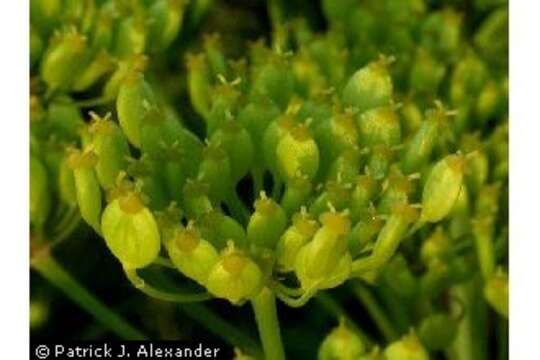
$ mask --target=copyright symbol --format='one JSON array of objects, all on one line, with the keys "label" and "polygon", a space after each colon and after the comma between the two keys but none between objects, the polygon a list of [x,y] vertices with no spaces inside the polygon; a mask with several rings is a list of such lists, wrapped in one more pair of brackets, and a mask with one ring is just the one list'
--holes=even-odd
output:
[{"label": "copyright symbol", "polygon": [[38,358],[43,360],[44,359],[48,358],[50,354],[50,352],[49,348],[45,345],[40,345],[36,347],[35,352],[35,353]]}]

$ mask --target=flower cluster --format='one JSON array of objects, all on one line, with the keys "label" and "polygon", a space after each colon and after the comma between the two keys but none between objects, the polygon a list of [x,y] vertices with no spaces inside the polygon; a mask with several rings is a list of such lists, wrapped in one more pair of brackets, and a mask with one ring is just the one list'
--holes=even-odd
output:
[{"label": "flower cluster", "polygon": [[[382,350],[368,350],[362,339],[343,324],[330,333],[320,348],[319,359],[428,359],[428,351],[444,350],[455,340],[458,322],[468,311],[462,308],[470,299],[459,290],[471,284],[483,287],[483,296],[497,313],[508,317],[507,242],[507,211],[508,173],[507,44],[500,38],[506,36],[508,10],[498,1],[474,1],[481,23],[474,23],[453,7],[434,9],[421,0],[361,2],[346,0],[324,0],[321,7],[330,27],[325,33],[314,32],[303,18],[281,22],[275,15],[270,45],[263,40],[249,43],[244,57],[232,59],[227,53],[227,44],[218,34],[208,35],[185,56],[185,90],[192,109],[191,117],[170,100],[148,66],[173,42],[182,26],[186,3],[178,0],[136,1],[75,1],[45,0],[32,2],[31,60],[35,77],[31,97],[31,223],[34,233],[49,232],[53,225],[61,226],[72,209],[103,238],[133,283],[143,291],[174,299],[173,295],[144,282],[136,272],[154,263],[168,264],[213,296],[239,305],[269,290],[290,307],[300,307],[323,290],[337,287],[352,279],[379,288],[407,314],[398,325],[403,336]],[[50,205],[56,199],[63,205],[57,210]]]}]

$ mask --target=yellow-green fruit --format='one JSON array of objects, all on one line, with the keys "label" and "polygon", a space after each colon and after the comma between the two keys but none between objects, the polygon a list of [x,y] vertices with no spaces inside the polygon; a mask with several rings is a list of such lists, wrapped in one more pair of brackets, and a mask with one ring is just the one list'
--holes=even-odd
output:
[{"label": "yellow-green fruit", "polygon": [[255,210],[251,216],[247,228],[247,237],[249,242],[257,246],[272,249],[276,246],[276,244],[286,227],[287,219],[286,215],[281,206],[271,199],[266,197],[263,191],[261,194],[261,198],[255,201]]},{"label": "yellow-green fruit", "polygon": [[342,323],[330,332],[323,341],[319,349],[318,360],[358,360],[361,355],[365,352],[365,346],[360,337],[353,332]]},{"label": "yellow-green fruit", "polygon": [[422,210],[419,222],[435,222],[439,221],[449,214],[453,207],[460,193],[463,183],[463,179],[465,160],[462,155],[449,155],[436,163],[427,179],[423,192],[422,199]]},{"label": "yellow-green fruit", "polygon": [[210,272],[219,259],[219,255],[213,245],[206,240],[200,237],[199,231],[192,226],[188,225],[188,227],[184,229],[180,227],[174,230],[169,238],[165,239],[165,246],[173,263],[181,273],[203,285],[206,284],[207,279]]},{"label": "yellow-green fruit", "polygon": [[284,135],[278,143],[276,150],[276,155],[277,163],[280,175],[287,181],[292,179],[299,174],[305,176],[309,179],[313,179],[317,172],[319,165],[319,152],[317,144],[311,135],[306,125],[297,125]]},{"label": "yellow-green fruit", "polygon": [[436,313],[429,316],[422,320],[419,329],[419,338],[427,349],[434,350],[443,350],[452,344],[457,332],[457,324],[455,320],[450,317],[452,316],[442,313]]},{"label": "yellow-green fruit", "polygon": [[69,33],[64,35],[60,35],[52,41],[43,58],[41,65],[41,76],[44,82],[52,89],[65,90],[69,89],[75,79],[83,68],[88,49],[85,37],[77,33]]},{"label": "yellow-green fruit", "polygon": [[361,355],[365,352],[365,345],[358,335],[353,332],[342,322],[339,326],[332,330],[328,336],[323,341],[319,349],[318,356],[318,360],[358,360]]},{"label": "yellow-green fruit", "polygon": [[331,211],[325,213],[320,216],[322,226],[315,234],[312,241],[302,247],[297,256],[295,264],[295,271],[303,289],[307,290],[318,289],[322,289],[335,287],[344,282],[350,274],[352,258],[348,250],[348,246],[346,236],[350,230],[350,222],[347,216],[336,212]]},{"label": "yellow-green fruit", "polygon": [[109,249],[113,254],[122,264],[125,269],[136,269],[145,267],[153,262],[159,254],[160,248],[160,235],[156,221],[149,209],[145,207],[138,195],[133,193],[127,193],[112,201],[106,208],[102,217],[102,226],[103,236]]},{"label": "yellow-green fruit", "polygon": [[102,196],[98,180],[94,169],[97,161],[97,158],[94,152],[89,150],[82,152],[77,151],[71,154],[68,161],[70,166],[73,170],[77,201],[82,218],[99,233],[100,231],[100,217],[102,209]]},{"label": "yellow-green fruit", "polygon": [[376,107],[388,105],[390,103],[393,93],[393,84],[385,59],[370,63],[356,72],[349,80],[343,91],[343,100],[347,105],[355,107],[362,113],[368,110]]},{"label": "yellow-green fruit", "polygon": [[141,124],[144,119],[156,114],[157,106],[154,94],[148,83],[144,80],[144,76],[140,73],[135,72],[126,76],[121,85],[118,94],[116,102],[116,106],[120,124],[124,133],[130,142],[137,147],[141,147]]},{"label": "yellow-green fruit", "polygon": [[306,244],[310,240],[317,230],[318,226],[317,222],[310,218],[305,210],[299,213],[298,213],[293,216],[293,224],[287,229],[278,242],[276,252],[277,262],[281,271],[293,271],[297,255],[302,246]]},{"label": "yellow-green fruit", "polygon": [[232,245],[226,249],[220,259],[212,269],[210,273],[206,284],[208,291],[217,297],[229,300],[231,303],[236,304],[244,300],[252,298],[258,294],[262,287],[262,274],[257,264],[252,261],[249,257],[238,251]]},{"label": "yellow-green fruit", "polygon": [[429,356],[428,354],[414,333],[409,334],[397,341],[392,343],[385,349],[384,354],[387,360],[429,360]]}]

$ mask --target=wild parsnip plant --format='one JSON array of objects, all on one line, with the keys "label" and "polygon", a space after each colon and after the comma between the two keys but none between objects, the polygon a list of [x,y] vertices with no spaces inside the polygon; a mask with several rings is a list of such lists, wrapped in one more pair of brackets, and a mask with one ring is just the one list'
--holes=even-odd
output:
[{"label": "wild parsnip plant", "polygon": [[[263,353],[237,340],[236,359],[264,358],[270,360],[286,359],[275,301],[300,309],[313,299],[334,303],[329,289],[341,288],[365,310],[375,330],[340,311],[318,352],[318,359],[504,359],[507,355],[508,307],[508,37],[508,10],[505,0],[401,1],[324,0],[320,3],[271,1],[267,4],[271,28],[265,40],[249,41],[241,34],[206,34],[204,15],[213,10],[209,1],[159,0],[31,0],[30,224],[33,267],[120,336],[140,339],[142,335],[85,290],[51,257],[52,246],[69,237],[82,219],[102,239],[140,295],[177,303],[225,300],[232,306],[252,305]],[[150,266],[181,275],[174,287],[165,287],[144,276]],[[167,68],[171,52],[182,66]],[[496,344],[487,344],[487,334],[496,332]],[[317,26],[314,7],[327,26]],[[171,91],[170,78],[177,82]]]}]

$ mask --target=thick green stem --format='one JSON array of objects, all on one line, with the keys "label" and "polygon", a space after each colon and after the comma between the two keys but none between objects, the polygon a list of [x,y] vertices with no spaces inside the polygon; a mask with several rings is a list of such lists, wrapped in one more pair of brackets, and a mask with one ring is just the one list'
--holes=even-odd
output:
[{"label": "thick green stem", "polygon": [[40,254],[32,262],[32,268],[65,294],[69,298],[74,302],[93,316],[94,318],[121,338],[129,340],[144,340],[148,337],[129,324],[122,318],[101,302],[75,279],[49,254]]},{"label": "thick green stem", "polygon": [[233,346],[241,349],[243,353],[246,353],[255,357],[256,358],[262,358],[262,351],[260,347],[254,339],[244,333],[212,311],[206,306],[202,304],[194,304],[181,304],[180,309],[183,313],[201,325],[215,335],[222,338],[228,343]]},{"label": "thick green stem", "polygon": [[285,360],[285,355],[281,338],[279,324],[277,314],[275,297],[272,291],[265,287],[258,296],[253,299],[252,304],[254,310],[260,337],[263,347],[266,360]]}]

